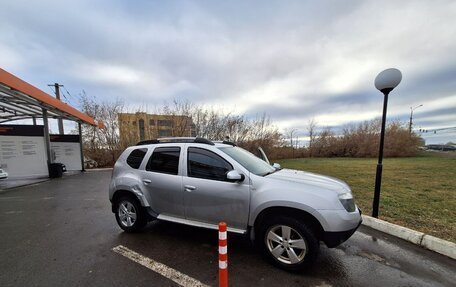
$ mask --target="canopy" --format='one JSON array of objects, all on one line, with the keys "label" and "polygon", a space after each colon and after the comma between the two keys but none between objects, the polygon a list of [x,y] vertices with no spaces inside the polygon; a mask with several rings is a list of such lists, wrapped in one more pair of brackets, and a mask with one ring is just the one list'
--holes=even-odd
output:
[{"label": "canopy", "polygon": [[67,104],[53,97],[39,89],[0,68],[0,124],[6,122],[17,120],[43,117],[43,109],[46,109],[48,117],[53,118],[60,118],[84,123],[103,128],[103,123],[99,123],[91,117]]}]

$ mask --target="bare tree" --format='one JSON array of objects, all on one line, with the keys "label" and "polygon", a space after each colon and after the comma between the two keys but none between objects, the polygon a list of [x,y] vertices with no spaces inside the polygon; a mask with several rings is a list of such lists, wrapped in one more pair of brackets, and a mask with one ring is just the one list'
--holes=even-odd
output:
[{"label": "bare tree", "polygon": [[173,123],[172,135],[178,137],[186,136],[190,136],[189,132],[192,128],[192,113],[195,108],[193,104],[188,101],[181,101],[174,99],[171,105],[166,102],[162,110],[162,114],[169,116]]},{"label": "bare tree", "polygon": [[83,91],[80,97],[81,106],[81,110],[99,122],[103,122],[104,128],[99,128],[94,126],[84,125],[82,127],[82,132],[84,144],[84,148],[90,152],[88,154],[100,153],[101,149],[105,151],[110,155],[110,159],[104,159],[101,161],[115,161],[120,148],[118,114],[124,110],[124,105],[122,101],[118,100],[111,102],[106,102],[98,103],[95,97],[90,97]]},{"label": "bare tree", "polygon": [[192,118],[194,122],[197,136],[217,140],[221,140],[225,138],[228,134],[231,127],[232,131],[234,127],[233,121],[230,121],[230,114],[224,114],[218,111],[213,108],[204,108],[200,106],[194,109]]},{"label": "bare tree", "polygon": [[[197,136],[215,140],[223,140],[227,138],[252,150],[256,149],[259,145],[270,146],[277,146],[280,138],[280,135],[268,116],[265,114],[258,116],[254,119],[249,119],[242,115],[237,115],[230,112],[226,113],[213,107],[205,107],[192,104],[185,102],[174,101],[172,105],[166,105],[163,110],[163,113],[177,117],[186,116],[192,120]],[[182,129],[187,123],[181,126]]]},{"label": "bare tree", "polygon": [[309,137],[309,146],[308,148],[309,152],[309,156],[312,157],[313,147],[313,143],[314,145],[316,131],[317,125],[317,123],[313,117],[312,119],[308,121],[307,129]]},{"label": "bare tree", "polygon": [[289,128],[285,130],[285,137],[290,140],[290,145],[292,152],[292,156],[294,159],[294,152],[295,148],[294,141],[294,137],[296,136],[297,130],[296,128]]}]

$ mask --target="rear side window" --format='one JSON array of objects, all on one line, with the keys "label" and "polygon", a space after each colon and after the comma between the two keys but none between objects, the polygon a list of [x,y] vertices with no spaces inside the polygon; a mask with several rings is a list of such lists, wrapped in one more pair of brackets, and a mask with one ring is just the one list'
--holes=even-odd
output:
[{"label": "rear side window", "polygon": [[193,177],[213,180],[226,181],[226,173],[234,168],[231,166],[232,165],[218,155],[210,151],[204,149],[198,148],[188,148],[188,176]]},{"label": "rear side window", "polygon": [[141,163],[145,156],[147,152],[147,150],[146,148],[142,148],[140,149],[136,149],[131,152],[126,161],[128,165],[135,169],[137,169],[140,167]]},{"label": "rear side window", "polygon": [[150,158],[146,167],[146,170],[156,172],[168,174],[177,175],[178,171],[180,152],[180,147],[159,147],[161,148],[156,148]]}]

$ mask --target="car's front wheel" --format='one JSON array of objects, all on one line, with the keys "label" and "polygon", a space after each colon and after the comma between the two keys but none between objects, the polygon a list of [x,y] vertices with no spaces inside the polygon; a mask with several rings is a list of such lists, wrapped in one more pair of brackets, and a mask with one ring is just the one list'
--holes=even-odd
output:
[{"label": "car's front wheel", "polygon": [[118,225],[126,232],[134,232],[138,231],[144,227],[147,222],[147,218],[143,209],[137,200],[131,196],[127,196],[119,199],[116,203],[115,210],[115,214]]},{"label": "car's front wheel", "polygon": [[257,238],[257,242],[263,253],[273,264],[288,271],[298,271],[303,269],[310,265],[316,258],[319,250],[319,242],[310,228],[303,223],[291,217],[284,217],[280,216],[267,220],[261,228]]}]

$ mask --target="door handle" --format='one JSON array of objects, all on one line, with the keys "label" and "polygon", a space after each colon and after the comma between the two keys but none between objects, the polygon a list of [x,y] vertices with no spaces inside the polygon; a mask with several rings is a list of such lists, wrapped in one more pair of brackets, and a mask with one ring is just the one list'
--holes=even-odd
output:
[{"label": "door handle", "polygon": [[190,192],[196,189],[196,187],[194,186],[189,185],[185,185],[184,187],[187,192]]},{"label": "door handle", "polygon": [[148,179],[144,179],[143,182],[145,184],[150,184],[152,181]]}]

